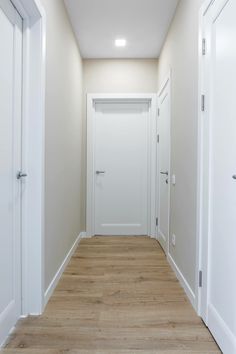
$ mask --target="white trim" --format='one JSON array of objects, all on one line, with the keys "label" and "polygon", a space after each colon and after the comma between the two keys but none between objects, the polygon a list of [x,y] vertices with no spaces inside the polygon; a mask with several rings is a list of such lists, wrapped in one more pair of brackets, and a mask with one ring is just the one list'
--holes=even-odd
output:
[{"label": "white trim", "polygon": [[[205,323],[208,324],[208,313],[209,293],[208,289],[210,268],[209,264],[209,237],[203,237],[203,235],[209,235],[209,211],[210,203],[208,193],[206,190],[210,186],[206,186],[210,179],[210,171],[208,167],[210,155],[209,138],[207,140],[204,135],[209,133],[209,123],[205,116],[209,114],[207,106],[203,113],[201,109],[201,95],[206,94],[209,89],[209,82],[203,78],[206,74],[205,63],[207,59],[207,55],[203,56],[202,53],[202,38],[207,38],[208,35],[205,29],[205,17],[213,4],[214,5],[215,0],[206,0],[203,4],[200,10],[199,15],[199,74],[198,97],[198,165],[197,188],[197,239],[196,250],[197,254],[196,279],[196,295],[197,309],[199,316],[201,316]],[[198,283],[199,275],[199,271],[203,271],[203,279],[202,288],[200,288]],[[207,156],[205,151],[208,151]]]},{"label": "white trim", "polygon": [[171,255],[169,254],[168,253],[167,259],[171,267],[175,273],[179,281],[185,292],[193,307],[196,308],[196,298],[194,293],[184,276],[174,261]]},{"label": "white trim", "polygon": [[[227,2],[227,0],[222,0],[218,1],[212,0],[206,0],[202,6],[199,15],[199,78],[198,96],[199,98],[198,125],[198,174],[197,197],[197,256],[196,279],[196,305],[199,316],[201,317],[209,328],[224,353],[236,353],[236,342],[235,335],[230,329],[218,312],[215,307],[211,304],[209,295],[210,293],[209,284],[210,286],[211,257],[209,252],[210,234],[209,212],[211,204],[209,199],[210,171],[209,163],[211,151],[209,144],[210,123],[206,117],[210,115],[209,106],[206,105],[205,112],[201,112],[201,94],[208,94],[211,98],[210,85],[210,81],[208,77],[208,70],[205,64],[209,60],[207,55],[202,56],[202,38],[208,39],[208,50],[210,50],[209,32],[205,23],[205,17],[211,9],[211,7],[219,4],[222,9],[222,2]],[[198,280],[198,276],[200,269],[203,273],[203,279],[202,288],[199,288]]]},{"label": "white trim", "polygon": [[81,232],[82,239],[89,238],[88,236],[87,238],[86,232]]},{"label": "white trim", "polygon": [[156,183],[156,129],[157,99],[156,94],[107,94],[87,94],[87,185],[86,226],[86,230],[88,237],[93,237],[95,233],[94,228],[94,207],[95,203],[94,198],[94,102],[102,101],[103,102],[146,102],[150,103],[149,137],[149,166],[148,168],[149,172],[148,177],[150,188],[148,192],[148,235],[155,238],[156,234],[156,201],[155,197]]},{"label": "white trim", "polygon": [[85,232],[81,232],[77,238],[76,239],[73,245],[67,254],[64,260],[59,268],[50,284],[47,289],[44,295],[44,306],[46,306],[56,287],[61,277],[70,261],[76,250],[81,239],[85,238]]},{"label": "white trim", "polygon": [[44,137],[45,111],[45,78],[46,70],[45,66],[46,56],[46,16],[43,8],[39,0],[11,0],[23,19],[23,78],[22,121],[22,170],[28,174],[28,177],[22,184],[23,191],[22,196],[22,315],[34,314],[38,314],[42,313],[44,306],[44,200],[44,150],[45,146]]},{"label": "white trim", "polygon": [[208,323],[210,329],[212,334],[216,338],[220,348],[224,349],[224,353],[227,354],[236,353],[236,341],[235,336],[227,325],[224,321],[219,315],[212,304],[209,304]]},{"label": "white trim", "polygon": [[[202,153],[203,155],[202,146],[202,123],[203,113],[201,109],[202,82],[203,78],[203,67],[202,63],[203,59],[202,52],[202,39],[204,38],[203,23],[203,18],[204,14],[210,6],[211,0],[206,0],[202,6],[199,13],[199,28],[198,61],[199,65],[198,74],[198,141],[197,168],[197,213],[196,218],[197,222],[196,231],[197,236],[196,241],[196,270],[195,274],[196,300],[196,304],[198,315],[202,317],[206,323],[206,318],[203,314],[201,307],[202,307],[202,290],[199,286],[199,272],[203,271],[202,256],[202,238],[201,234],[202,220],[202,172]],[[204,277],[206,277],[206,274],[204,270]]]},{"label": "white trim", "polygon": [[[168,233],[166,242],[166,247],[163,248],[164,251],[168,256],[170,247],[169,241],[170,239],[170,216],[171,194],[171,181],[172,177],[171,166],[171,137],[172,115],[172,109],[171,111],[172,105],[171,106],[172,98],[172,82],[171,69],[169,69],[165,79],[162,84],[159,90],[157,95],[157,99],[158,109],[160,109],[159,99],[162,93],[162,92],[169,83],[170,108],[169,133],[169,183],[168,188],[169,186],[168,195],[169,204],[168,213]],[[156,179],[156,186],[158,186],[156,189],[156,207],[158,218],[160,219],[159,211],[160,213],[159,206],[160,178],[159,173],[160,175],[159,166],[159,144],[157,144],[157,164],[156,168],[157,172]],[[159,242],[162,247],[163,243],[160,241],[162,237],[159,233],[159,224],[156,230],[156,238]],[[158,132],[158,116],[157,118],[157,134]]]},{"label": "white trim", "polygon": [[0,353],[2,348],[4,349],[4,348],[7,344],[9,340],[9,336],[10,337],[13,332],[14,334],[14,332],[16,328],[16,326],[13,326],[10,330],[6,335],[3,341],[4,342],[0,342]]}]

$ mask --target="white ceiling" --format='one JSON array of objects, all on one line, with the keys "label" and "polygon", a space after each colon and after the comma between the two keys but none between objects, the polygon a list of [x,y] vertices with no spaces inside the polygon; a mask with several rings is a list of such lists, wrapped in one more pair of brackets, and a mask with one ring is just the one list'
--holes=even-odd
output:
[{"label": "white ceiling", "polygon": [[[75,32],[77,37],[82,56],[85,58],[157,58],[159,54],[172,19],[174,15],[178,0],[64,0]],[[127,46],[124,48],[116,48],[114,42],[116,38],[127,38]]]}]

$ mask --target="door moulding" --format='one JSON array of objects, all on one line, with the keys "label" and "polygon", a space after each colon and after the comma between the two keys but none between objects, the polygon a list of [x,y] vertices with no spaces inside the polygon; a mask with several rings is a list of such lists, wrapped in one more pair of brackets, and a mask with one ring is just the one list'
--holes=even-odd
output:
[{"label": "door moulding", "polygon": [[87,237],[93,237],[95,234],[95,229],[94,224],[95,220],[94,211],[95,201],[94,178],[95,174],[94,165],[94,129],[95,107],[96,102],[136,102],[149,103],[149,108],[150,106],[148,127],[149,133],[148,175],[148,184],[150,188],[148,188],[148,236],[155,238],[156,234],[156,202],[155,198],[156,182],[156,140],[157,138],[156,131],[157,98],[156,94],[88,94],[87,97],[87,195],[86,202],[87,200],[86,211],[86,233]]},{"label": "door moulding", "polygon": [[[219,17],[226,5],[230,4],[230,0],[206,0],[201,7],[199,15],[199,72],[198,77],[199,81],[198,92],[198,165],[197,202],[197,244],[196,288],[196,305],[198,313],[210,330],[212,334],[216,339],[223,353],[233,353],[236,349],[236,339],[234,331],[234,326],[230,320],[226,321],[224,311],[220,312],[212,299],[213,292],[219,290],[219,296],[218,305],[222,300],[220,290],[224,288],[224,294],[228,292],[233,294],[234,288],[231,289],[231,274],[223,273],[218,277],[218,271],[215,267],[215,255],[211,245],[218,240],[214,233],[214,220],[211,206],[219,204],[219,199],[214,201],[214,189],[216,189],[212,182],[214,173],[218,174],[214,169],[214,162],[213,153],[216,139],[213,132],[215,129],[213,124],[217,119],[214,114],[215,107],[215,101],[220,97],[220,93],[214,95],[214,75],[216,68],[212,71],[212,62],[217,61],[213,53],[217,52],[216,41],[217,28],[214,28]],[[229,288],[225,289],[225,285],[220,282],[224,275],[229,280]],[[230,303],[228,313],[233,313],[234,309]],[[212,283],[219,284],[219,289],[213,289]],[[224,242],[228,244],[230,240],[225,238]],[[227,56],[227,47],[223,49]],[[204,101],[206,101],[207,105],[203,105]],[[224,150],[222,143],[220,148]],[[227,68],[228,72],[233,70]],[[231,213],[229,208],[227,214]],[[227,189],[226,191],[226,201],[227,199]],[[232,260],[232,255],[228,255]],[[216,69],[220,71],[221,67]],[[223,33],[226,33],[225,28]],[[221,263],[220,266],[224,269]]]},{"label": "door moulding", "polygon": [[44,308],[44,180],[45,176],[44,169],[44,154],[45,144],[44,140],[45,110],[45,71],[46,49],[46,16],[43,8],[39,0],[11,0],[13,4],[23,19],[23,77],[22,100],[22,171],[26,172],[28,176],[26,180],[22,182],[22,226],[21,230],[22,236],[22,258],[21,262],[22,274],[22,316],[26,316],[30,314],[41,314]]},{"label": "door moulding", "polygon": [[[169,162],[168,166],[169,174],[169,180],[168,199],[169,203],[168,214],[168,233],[166,243],[166,250],[164,250],[166,253],[168,257],[169,253],[169,249],[170,229],[170,208],[171,186],[171,179],[172,181],[171,172],[171,114],[171,100],[172,96],[171,87],[171,70],[170,68],[166,76],[161,85],[157,95],[157,99],[158,111],[160,108],[160,101],[162,98],[161,96],[168,84],[169,86],[170,107],[169,128]],[[159,144],[157,144],[157,172],[156,183],[157,187],[156,198],[156,204],[157,214],[159,217],[159,192],[160,188],[159,163]],[[156,232],[156,238],[159,242],[161,236],[159,234],[159,228],[157,225]],[[157,132],[159,135],[158,126],[158,117],[157,120]]]},{"label": "door moulding", "polygon": [[[196,264],[196,275],[195,273],[196,282],[195,286],[196,290],[196,294],[195,307],[198,313],[198,315],[202,317],[206,324],[208,323],[207,314],[207,301],[206,303],[207,296],[208,268],[204,261],[206,257],[204,256],[205,252],[208,253],[208,241],[203,239],[202,234],[202,218],[203,214],[208,215],[208,210],[205,210],[203,204],[203,180],[209,176],[203,176],[203,170],[204,168],[203,163],[204,159],[203,155],[204,135],[203,131],[204,127],[204,117],[206,112],[202,110],[202,95],[205,91],[204,74],[204,65],[205,55],[203,55],[203,38],[205,37],[204,30],[204,17],[207,13],[213,2],[212,0],[206,0],[200,9],[199,16],[199,39],[198,60],[199,64],[198,81],[198,163],[197,190],[197,228],[196,233],[197,233],[196,256],[197,263]],[[199,276],[200,272],[203,272],[202,281],[201,288],[199,285]]]}]

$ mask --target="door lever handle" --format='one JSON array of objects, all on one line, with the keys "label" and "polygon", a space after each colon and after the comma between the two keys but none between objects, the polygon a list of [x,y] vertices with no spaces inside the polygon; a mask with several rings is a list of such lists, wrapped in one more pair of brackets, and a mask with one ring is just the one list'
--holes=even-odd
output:
[{"label": "door lever handle", "polygon": [[105,174],[105,171],[96,171],[96,175]]},{"label": "door lever handle", "polygon": [[168,176],[169,175],[168,171],[166,172],[161,171],[160,174]]},{"label": "door lever handle", "polygon": [[17,175],[17,179],[19,180],[28,176],[27,175],[26,173],[18,172]]}]

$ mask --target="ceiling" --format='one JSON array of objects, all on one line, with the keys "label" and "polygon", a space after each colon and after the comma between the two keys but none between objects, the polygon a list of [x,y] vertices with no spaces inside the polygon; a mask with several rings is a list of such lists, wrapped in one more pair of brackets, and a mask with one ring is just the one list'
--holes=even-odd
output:
[{"label": "ceiling", "polygon": [[[159,54],[172,19],[174,15],[178,0],[64,0],[76,35],[83,58],[157,58]],[[114,43],[116,38],[125,38],[127,41],[127,46],[123,48],[117,48]]]}]

